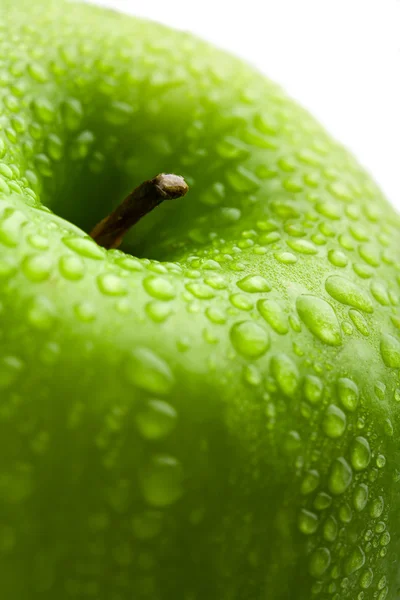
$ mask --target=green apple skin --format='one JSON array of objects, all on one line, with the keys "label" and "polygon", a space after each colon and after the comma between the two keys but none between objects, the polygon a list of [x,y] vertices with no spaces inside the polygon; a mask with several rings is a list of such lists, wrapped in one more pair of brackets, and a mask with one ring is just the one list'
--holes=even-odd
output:
[{"label": "green apple skin", "polygon": [[[102,9],[61,1],[3,0],[1,5],[0,220],[0,576],[2,597],[8,600],[347,600],[395,600],[398,596],[400,443],[399,438],[400,391],[399,218],[364,169],[306,113],[251,67],[189,35]],[[86,234],[136,185],[162,171],[184,175],[191,187],[189,196],[160,207],[134,228],[121,250],[103,251]]]}]

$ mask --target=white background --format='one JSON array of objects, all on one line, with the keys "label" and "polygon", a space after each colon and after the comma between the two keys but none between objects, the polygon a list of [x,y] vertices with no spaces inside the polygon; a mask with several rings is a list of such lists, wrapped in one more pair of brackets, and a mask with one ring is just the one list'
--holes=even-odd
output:
[{"label": "white background", "polygon": [[175,27],[191,31],[247,59],[280,84],[295,98],[315,115],[337,139],[349,147],[361,162],[374,176],[390,200],[400,209],[400,0],[233,0],[87,0],[159,21]]}]

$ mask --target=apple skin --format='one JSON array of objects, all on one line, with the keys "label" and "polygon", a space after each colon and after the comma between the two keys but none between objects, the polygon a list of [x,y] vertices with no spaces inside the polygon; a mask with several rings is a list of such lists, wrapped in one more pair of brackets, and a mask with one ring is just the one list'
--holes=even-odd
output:
[{"label": "apple skin", "polygon": [[[398,595],[400,445],[398,441],[400,388],[399,217],[358,163],[278,88],[251,67],[189,35],[98,8],[59,1],[4,1],[1,6],[0,257],[0,576],[2,595],[9,600],[128,600],[349,600],[396,599]],[[183,174],[192,188],[186,198],[160,207],[134,228],[121,250],[102,250],[85,234],[136,185],[159,172]]]}]

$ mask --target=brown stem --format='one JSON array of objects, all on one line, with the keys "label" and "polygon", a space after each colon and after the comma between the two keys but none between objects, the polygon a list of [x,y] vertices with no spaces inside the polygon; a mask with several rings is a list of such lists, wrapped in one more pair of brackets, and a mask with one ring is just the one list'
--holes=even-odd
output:
[{"label": "brown stem", "polygon": [[112,213],[97,224],[89,235],[100,245],[107,249],[116,248],[120,246],[123,237],[132,226],[136,223],[144,216],[165,200],[169,200],[183,197],[189,189],[183,177],[172,174],[166,174],[162,173],[150,180],[145,181],[131,192],[128,196]]}]

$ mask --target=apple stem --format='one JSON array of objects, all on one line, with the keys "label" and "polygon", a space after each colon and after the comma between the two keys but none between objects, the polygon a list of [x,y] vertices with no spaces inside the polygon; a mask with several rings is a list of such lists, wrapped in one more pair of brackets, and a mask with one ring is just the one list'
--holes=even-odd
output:
[{"label": "apple stem", "polygon": [[89,235],[101,246],[107,249],[118,248],[122,241],[123,237],[131,227],[147,214],[164,201],[183,197],[187,192],[189,188],[183,177],[177,175],[161,173],[152,179],[144,182],[132,191],[112,213],[97,224]]}]

